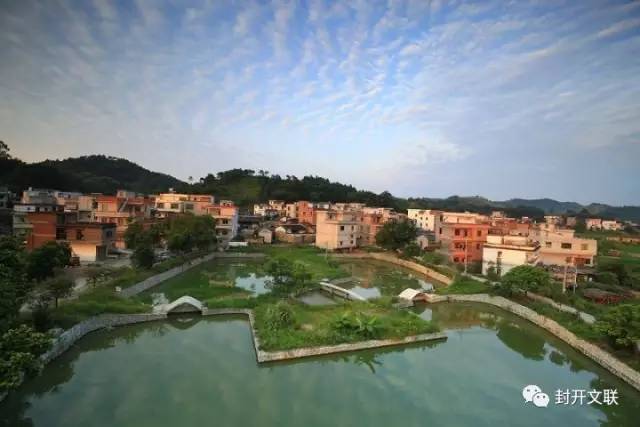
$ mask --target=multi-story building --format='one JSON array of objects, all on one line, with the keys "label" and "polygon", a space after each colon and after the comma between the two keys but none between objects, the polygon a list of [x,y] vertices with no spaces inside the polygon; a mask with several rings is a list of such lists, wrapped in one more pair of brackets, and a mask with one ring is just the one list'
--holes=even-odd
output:
[{"label": "multi-story building", "polygon": [[191,213],[195,215],[206,215],[208,206],[214,204],[214,196],[210,195],[186,194],[176,193],[171,191],[168,193],[162,193],[155,197],[155,208],[158,216],[162,218],[174,216],[187,213]]},{"label": "multi-story building", "polygon": [[[57,206],[57,200],[54,194],[54,190],[42,189],[33,189],[31,187],[24,191],[19,203],[15,203],[13,207],[13,224],[12,226],[14,235],[25,239],[27,243],[27,237],[33,233],[34,226],[27,218],[28,214],[33,213],[53,213],[62,211],[62,207]],[[55,236],[55,229],[53,233]]]},{"label": "multi-story building", "polygon": [[231,201],[221,200],[219,204],[210,205],[206,208],[207,212],[215,221],[216,235],[220,243],[227,243],[237,235],[239,226],[238,227],[239,213],[238,208]]},{"label": "multi-story building", "polygon": [[487,241],[483,244],[482,267],[483,274],[486,274],[492,266],[499,276],[504,274],[513,268],[520,265],[533,265],[539,260],[539,251],[540,247],[539,243],[531,240],[527,237],[523,236],[499,235],[487,235]]},{"label": "multi-story building", "polygon": [[493,217],[491,220],[491,226],[489,232],[489,234],[495,235],[528,236],[532,225],[529,221],[518,220],[514,218],[497,218]]},{"label": "multi-story building", "polygon": [[116,224],[116,229],[115,246],[120,249],[125,248],[124,235],[130,223],[134,221],[143,222],[147,220],[153,220],[154,204],[153,199],[120,189],[115,196],[96,195],[95,202],[96,207],[93,212],[96,222],[105,223],[112,223]]},{"label": "multi-story building", "polygon": [[286,204],[284,201],[280,200],[268,200],[268,205],[273,209],[277,211],[279,216],[285,216],[287,215],[286,208]]},{"label": "multi-story building", "polygon": [[359,243],[360,233],[360,213],[351,211],[319,210],[316,213],[316,239],[315,244],[317,247],[329,250],[351,250],[357,247]]},{"label": "multi-story building", "polygon": [[587,230],[600,230],[602,227],[602,219],[600,218],[587,218],[585,221],[585,225]]},{"label": "multi-story building", "polygon": [[443,220],[443,212],[439,210],[410,209],[409,209],[408,210],[408,218],[414,222],[416,226],[422,230],[431,232],[435,232],[439,229],[440,225]]},{"label": "multi-story building", "polygon": [[574,228],[577,224],[577,217],[575,216],[567,216],[565,220],[565,224],[567,227]]},{"label": "multi-story building", "polygon": [[623,224],[617,221],[613,220],[602,220],[601,225],[602,230],[613,231],[619,231],[623,229]]},{"label": "multi-story building", "polygon": [[[442,248],[448,252],[450,260],[455,263],[462,263],[466,264],[476,262],[481,262],[483,255],[483,246],[486,241],[490,225],[488,222],[483,222],[477,219],[476,222],[443,222],[436,232],[436,241],[441,242]],[[459,217],[451,217],[455,220]],[[464,216],[463,221],[468,220]]]},{"label": "multi-story building", "polygon": [[293,219],[297,219],[298,210],[297,209],[297,203],[293,202],[295,203],[287,203],[285,206],[285,214],[286,218]]},{"label": "multi-story building", "polygon": [[334,210],[344,211],[348,210],[355,211],[359,211],[364,209],[366,204],[362,203],[352,202],[339,202],[337,203],[333,203],[330,208]]},{"label": "multi-story building", "polygon": [[260,203],[262,204],[254,204],[253,209],[253,214],[265,218],[276,218],[280,213],[280,211],[269,204]]},{"label": "multi-story building", "polygon": [[575,237],[574,230],[557,228],[553,230],[546,230],[541,228],[537,228],[532,230],[531,238],[540,244],[540,248],[539,253],[541,262],[546,265],[558,265],[563,266],[568,264],[580,267],[594,265],[597,252],[597,240],[580,238]]},{"label": "multi-story building", "polygon": [[544,215],[545,223],[560,226],[558,225],[562,225],[563,219],[561,216],[555,215]]},{"label": "multi-story building", "polygon": [[109,251],[115,247],[116,224],[110,223],[100,223],[78,222],[64,225],[64,240],[69,243],[73,254],[79,257],[80,261],[87,261],[92,262],[105,260]]},{"label": "multi-story building", "polygon": [[316,214],[317,208],[313,203],[306,201],[297,201],[296,204],[296,208],[297,218],[300,223],[316,224]]}]

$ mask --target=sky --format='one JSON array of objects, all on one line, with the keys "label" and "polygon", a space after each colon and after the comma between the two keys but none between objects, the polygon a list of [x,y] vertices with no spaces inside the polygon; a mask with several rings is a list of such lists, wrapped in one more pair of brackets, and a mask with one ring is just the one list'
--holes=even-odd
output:
[{"label": "sky", "polygon": [[153,0],[123,1],[1,0],[0,5],[0,138],[10,146],[13,155],[29,162],[97,153],[125,157],[148,168],[186,179],[233,168],[248,168],[286,175],[318,175],[377,192],[387,190],[399,196],[481,195],[495,200],[545,197],[585,203],[640,204],[640,1],[449,1],[291,1]]}]

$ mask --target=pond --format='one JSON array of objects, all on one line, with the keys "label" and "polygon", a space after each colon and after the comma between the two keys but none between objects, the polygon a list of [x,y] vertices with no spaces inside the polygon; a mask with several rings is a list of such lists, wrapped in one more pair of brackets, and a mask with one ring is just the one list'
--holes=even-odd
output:
[{"label": "pond", "polygon": [[[640,408],[640,395],[613,376],[534,325],[507,313],[483,305],[443,303],[414,309],[421,315],[438,321],[448,332],[449,339],[444,342],[299,360],[294,362],[257,365],[247,321],[236,317],[215,318],[181,317],[167,321],[135,325],[92,333],[80,341],[69,351],[46,367],[42,375],[27,382],[0,404],[0,426],[137,426],[331,426],[503,426],[636,426]],[[557,405],[553,403],[555,389],[617,389],[619,406],[591,405]],[[547,408],[539,408],[524,402],[521,391],[526,384],[536,384],[551,396],[552,401]]]},{"label": "pond", "polygon": [[428,289],[434,286],[441,286],[440,284],[421,274],[396,266],[387,264],[382,262],[355,260],[356,261],[340,262],[340,267],[350,275],[354,280],[350,282],[342,283],[336,283],[336,285],[353,291],[367,299],[382,296],[398,296],[405,288],[422,289]]},{"label": "pond", "polygon": [[260,261],[216,260],[210,262],[206,262],[162,283],[143,293],[138,297],[148,302],[157,301],[172,301],[184,295],[188,295],[201,300],[236,294],[243,291],[249,292],[251,297],[270,292],[266,284],[273,278],[264,272],[265,264]]}]

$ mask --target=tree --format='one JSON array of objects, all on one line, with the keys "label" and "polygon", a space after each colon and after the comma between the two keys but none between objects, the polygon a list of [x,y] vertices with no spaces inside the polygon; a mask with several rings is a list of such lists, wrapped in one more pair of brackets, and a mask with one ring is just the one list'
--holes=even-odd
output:
[{"label": "tree", "polygon": [[403,251],[403,255],[409,257],[414,257],[420,255],[421,251],[422,251],[420,247],[415,242],[411,242],[405,247]]},{"label": "tree", "polygon": [[57,276],[59,277],[54,277],[47,280],[43,283],[44,292],[51,296],[54,301],[55,306],[57,309],[59,299],[71,295],[74,285],[72,280],[66,277],[62,276]]},{"label": "tree", "polygon": [[376,243],[386,249],[391,250],[396,250],[405,248],[406,246],[415,241],[417,234],[417,228],[411,221],[394,221],[396,220],[385,223],[376,236]]},{"label": "tree", "polygon": [[32,374],[37,373],[41,366],[39,356],[49,349],[51,342],[50,338],[45,334],[36,332],[24,324],[14,329],[11,329],[3,333],[0,337],[0,393],[17,387],[21,382],[23,373]]},{"label": "tree", "polygon": [[124,238],[126,247],[130,249],[135,249],[139,241],[141,241],[145,232],[141,223],[136,221],[129,224],[124,234]]},{"label": "tree", "polygon": [[576,219],[576,223],[574,229],[576,233],[583,233],[588,230],[586,228],[586,223],[584,218],[581,217]]},{"label": "tree", "polygon": [[608,310],[595,324],[595,329],[608,336],[615,345],[625,347],[632,347],[636,342],[640,340],[640,305],[624,304]]},{"label": "tree", "polygon": [[9,153],[10,150],[8,146],[5,142],[0,140],[0,159],[11,159],[11,155]]},{"label": "tree", "polygon": [[309,287],[312,276],[305,266],[305,265],[299,262],[294,262],[286,258],[278,258],[268,263],[266,271],[272,278],[268,285],[274,294],[284,295],[288,295]]},{"label": "tree", "polygon": [[43,245],[35,249],[28,255],[27,262],[27,276],[31,279],[38,281],[43,280],[54,275],[54,269],[64,267],[69,264],[71,256],[71,249],[67,243],[55,242],[48,242]]},{"label": "tree", "polygon": [[0,237],[0,331],[6,330],[17,318],[21,306],[26,300],[28,295],[32,288],[32,283],[27,280],[25,254],[24,249],[19,239],[8,236]]},{"label": "tree", "polygon": [[500,287],[508,294],[512,293],[515,290],[524,290],[526,295],[527,291],[546,287],[551,284],[551,278],[547,271],[540,268],[528,265],[520,265],[509,270],[502,278]]},{"label": "tree", "polygon": [[155,254],[153,246],[150,237],[146,236],[146,237],[136,243],[136,247],[132,255],[132,260],[135,267],[138,268],[148,269],[152,267],[155,260]]}]

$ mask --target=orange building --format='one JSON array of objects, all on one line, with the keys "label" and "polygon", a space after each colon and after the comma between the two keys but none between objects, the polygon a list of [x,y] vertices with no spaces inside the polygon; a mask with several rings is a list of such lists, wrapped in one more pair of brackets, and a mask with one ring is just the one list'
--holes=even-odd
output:
[{"label": "orange building", "polygon": [[472,223],[450,223],[446,222],[441,224],[436,235],[436,240],[442,242],[442,247],[448,251],[450,260],[455,263],[461,263],[482,262],[483,256],[483,246],[486,241],[490,226],[489,224],[484,222]]},{"label": "orange building", "polygon": [[115,223],[117,227],[116,229],[115,246],[118,248],[125,248],[124,236],[129,224],[134,221],[144,221],[152,218],[154,204],[154,200],[150,198],[141,196],[131,192],[119,190],[116,196],[97,195],[95,199],[96,207],[94,211],[94,215],[96,222],[105,223]]},{"label": "orange building", "polygon": [[213,218],[215,222],[216,235],[219,240],[228,242],[238,234],[239,222],[238,224],[239,216],[239,212],[237,207],[230,201],[222,200],[219,204],[211,205],[206,207],[207,214]]},{"label": "orange building", "polygon": [[296,217],[300,223],[306,223],[316,225],[316,209],[314,206],[314,204],[307,201],[299,201],[295,203],[296,207]]}]

